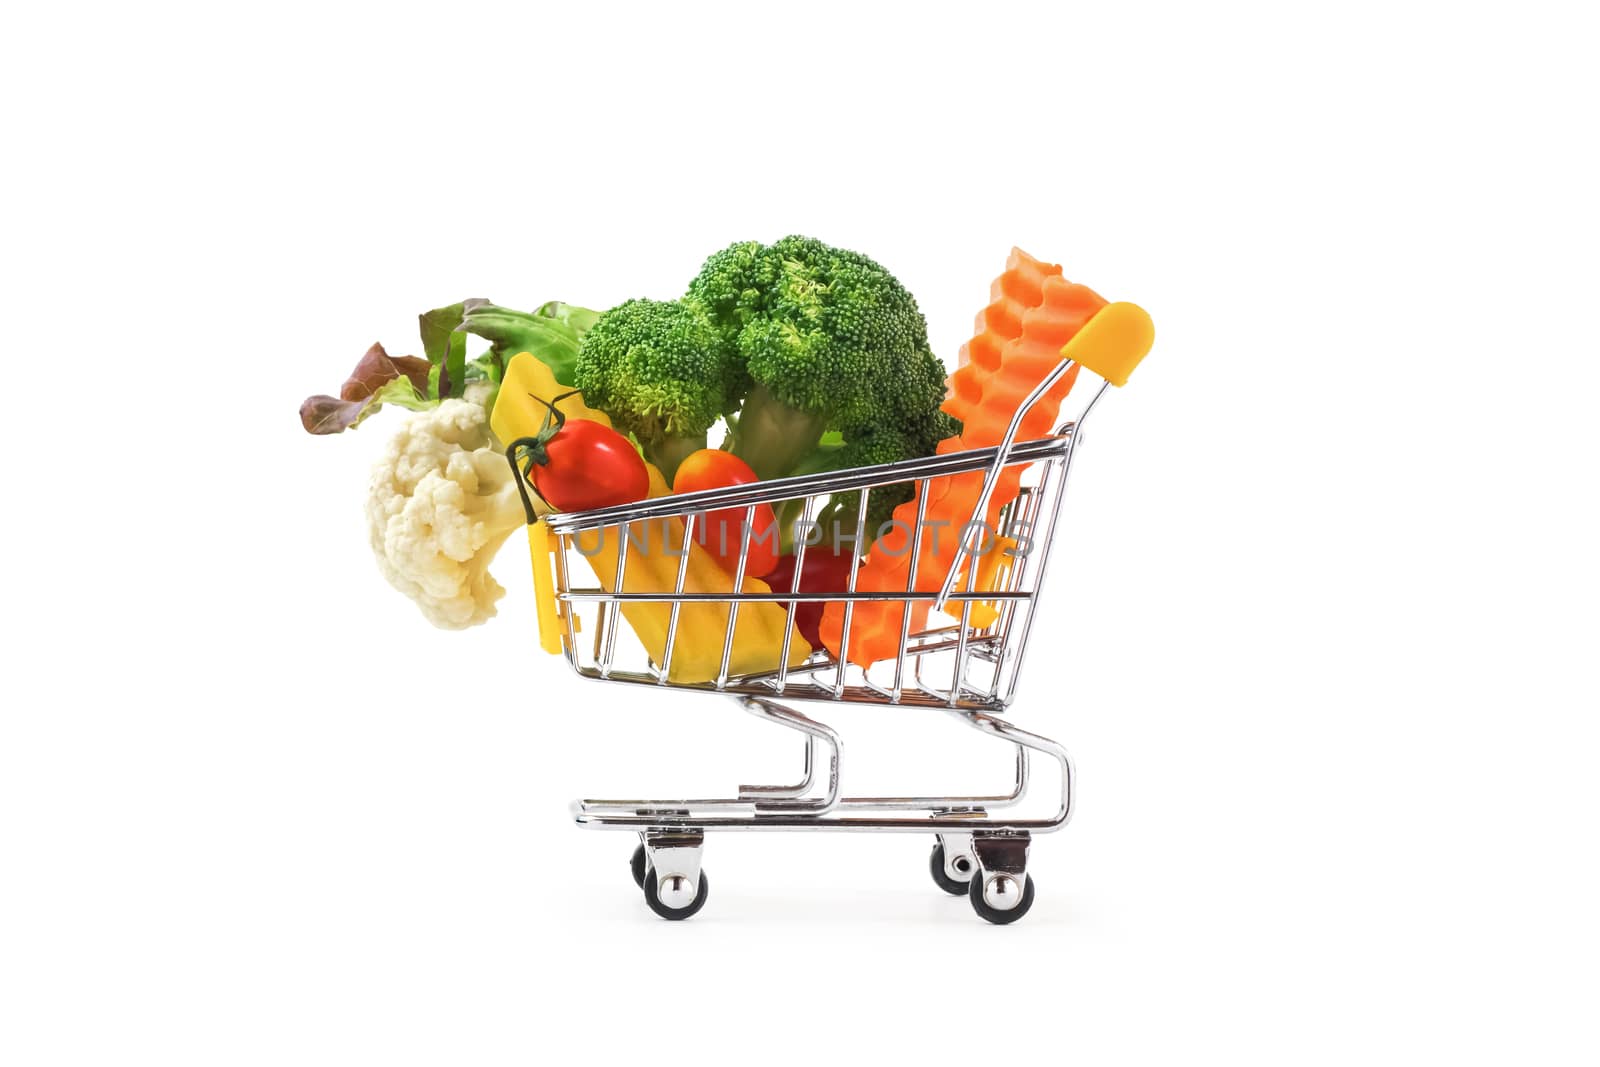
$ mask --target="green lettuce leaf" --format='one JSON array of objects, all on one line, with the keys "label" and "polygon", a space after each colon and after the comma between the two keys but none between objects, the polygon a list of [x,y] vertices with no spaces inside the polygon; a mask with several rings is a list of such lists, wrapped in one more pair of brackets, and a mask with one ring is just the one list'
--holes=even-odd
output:
[{"label": "green lettuce leaf", "polygon": [[432,396],[438,398],[461,396],[466,384],[465,368],[467,335],[462,329],[463,316],[470,309],[488,304],[484,299],[471,299],[419,314],[419,328],[425,356],[428,362],[440,368],[439,373],[435,375]]},{"label": "green lettuce leaf", "polygon": [[[462,329],[490,341],[492,354],[503,364],[513,356],[526,350],[550,367],[558,383],[569,386],[573,384],[575,363],[578,351],[580,330],[558,317],[531,314],[486,304],[467,309],[461,324]],[[584,309],[569,309],[574,313]]]},{"label": "green lettuce leaf", "polygon": [[415,388],[410,379],[398,378],[384,385],[372,398],[372,404],[374,408],[382,404],[393,404],[414,411],[426,410],[438,406],[441,400],[426,395]]},{"label": "green lettuce leaf", "polygon": [[593,326],[600,316],[601,312],[557,301],[550,301],[540,307],[535,314],[541,317],[552,318],[569,326],[580,336]]}]

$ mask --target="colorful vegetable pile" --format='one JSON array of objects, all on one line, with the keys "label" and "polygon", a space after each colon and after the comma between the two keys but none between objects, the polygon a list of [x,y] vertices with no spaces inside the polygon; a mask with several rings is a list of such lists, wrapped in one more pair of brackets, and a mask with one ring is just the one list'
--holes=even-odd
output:
[{"label": "colorful vegetable pile", "polygon": [[[993,444],[1022,397],[1048,368],[1066,337],[1105,302],[1060,278],[1060,270],[1015,252],[953,377],[932,352],[916,300],[887,269],[867,256],[794,235],[770,244],[740,242],[712,254],[676,300],[634,299],[602,312],[554,301],[526,313],[474,298],[421,314],[421,356],[393,357],[374,343],[335,395],[312,395],[299,409],[304,429],[319,436],[356,428],[387,404],[411,410],[371,475],[366,509],[372,546],[384,576],[441,628],[464,628],[487,621],[504,591],[487,567],[510,533],[525,524],[524,489],[535,512],[588,510],[660,496],[869,465]],[[743,592],[843,590],[856,564],[860,589],[904,588],[905,568],[920,553],[919,587],[935,588],[953,553],[908,543],[915,491],[907,484],[870,493],[863,539],[855,540],[859,495],[836,493],[821,508],[797,581],[793,545],[798,507],[758,507],[748,533],[743,507],[696,516],[684,576],[686,593],[728,594],[746,538]],[[681,519],[631,523],[637,536],[624,545],[618,528],[592,532],[580,547],[602,587],[610,590],[620,552],[628,552],[624,592],[673,589],[687,535]],[[692,600],[681,605],[671,680],[704,680],[719,668],[729,606]],[[775,668],[789,623],[786,605],[752,601],[739,614],[729,667],[733,675]],[[848,659],[868,664],[897,638],[904,609],[890,604],[859,605]],[[797,605],[789,661],[797,664],[821,646],[839,655],[839,604]],[[930,517],[960,525],[974,503],[980,476],[934,480],[927,505]],[[670,605],[629,600],[621,613],[651,656],[662,662]],[[1068,380],[1033,419],[1047,428]],[[1016,490],[1010,475],[989,506],[991,517]],[[857,562],[882,530],[884,548]]]}]

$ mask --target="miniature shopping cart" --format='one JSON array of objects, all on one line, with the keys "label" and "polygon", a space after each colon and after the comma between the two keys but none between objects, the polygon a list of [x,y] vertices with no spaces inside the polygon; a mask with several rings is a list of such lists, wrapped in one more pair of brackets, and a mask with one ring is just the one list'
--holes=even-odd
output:
[{"label": "miniature shopping cart", "polygon": [[[709,886],[700,858],[709,831],[853,831],[933,834],[932,879],[949,894],[966,894],[978,915],[995,924],[1011,923],[1029,911],[1035,892],[1027,867],[1031,835],[1059,830],[1073,814],[1074,770],[1064,747],[1003,719],[1018,685],[1059,520],[1066,481],[1088,415],[1111,383],[1121,386],[1148,349],[1153,333],[1144,312],[1130,303],[1103,307],[1062,349],[1062,361],[1026,396],[997,447],[652,499],[593,511],[529,517],[542,643],[587,678],[652,688],[699,691],[731,697],[748,712],[804,736],[802,778],[792,785],[748,785],[726,798],[576,801],[575,821],[587,827],[635,831],[642,841],[632,856],[632,873],[651,909],[666,919],[687,919],[704,906]],[[934,479],[982,473],[981,495],[937,595],[926,581],[918,587],[914,553],[904,591],[876,592],[858,589],[859,558],[850,563],[847,587],[823,592],[799,592],[806,540],[796,540],[793,583],[767,592],[742,591],[756,509],[765,504],[808,519],[838,495],[860,493],[855,513],[860,538],[871,492],[909,483],[917,488],[919,530]],[[1015,748],[1015,778],[1010,791],[991,795],[855,797],[843,794],[840,739],[832,728],[788,705],[792,702],[869,704],[941,710]],[[724,593],[686,592],[689,552],[683,550],[672,587],[639,589],[627,570],[641,558],[624,545],[598,563],[584,543],[609,536],[619,546],[627,531],[654,521],[681,522],[685,547],[697,523],[727,509],[743,509],[744,524],[736,572]],[[843,611],[844,646],[848,648],[852,616],[866,604],[888,602],[901,624],[897,652],[864,668],[819,648],[801,660],[791,655],[798,604],[830,601]],[[1016,441],[1024,414],[1076,364],[1104,378],[1076,418],[1040,439]],[[787,613],[774,669],[738,674],[733,653],[740,612],[772,612],[771,604]],[[712,677],[689,682],[674,676],[674,652],[682,652],[690,619],[714,603],[723,619],[720,667]],[[1032,753],[1046,755],[1060,770],[1055,811],[1032,818],[1010,817],[1029,791]],[[623,623],[631,604],[668,605],[664,645],[654,657]],[[999,514],[998,531],[984,522],[991,497],[1007,468],[1020,469],[1020,490]],[[925,625],[913,626],[913,603],[931,604]],[[826,750],[825,773],[819,776],[818,746]]]}]

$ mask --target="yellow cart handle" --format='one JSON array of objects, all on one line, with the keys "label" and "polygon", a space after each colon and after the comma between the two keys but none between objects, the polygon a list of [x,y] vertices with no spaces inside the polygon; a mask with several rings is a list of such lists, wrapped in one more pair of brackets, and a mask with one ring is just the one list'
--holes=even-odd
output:
[{"label": "yellow cart handle", "polygon": [[1117,387],[1125,385],[1129,377],[1153,345],[1154,327],[1149,315],[1138,305],[1127,302],[1116,302],[1103,307],[1083,326],[1061,350],[1062,359],[1072,359]]}]

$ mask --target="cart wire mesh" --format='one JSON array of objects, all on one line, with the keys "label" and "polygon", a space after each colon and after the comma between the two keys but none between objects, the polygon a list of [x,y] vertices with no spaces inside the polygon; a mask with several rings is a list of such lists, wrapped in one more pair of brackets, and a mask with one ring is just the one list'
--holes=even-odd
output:
[{"label": "cart wire mesh", "polygon": [[[1057,526],[1079,423],[1067,422],[1048,438],[879,465],[662,497],[609,508],[546,516],[555,564],[554,589],[565,657],[581,676],[620,683],[802,700],[994,711],[1005,709],[1015,694]],[[860,558],[854,555],[844,588],[801,592],[805,554],[823,532],[811,521],[830,500],[857,493],[855,530],[843,532],[851,546],[864,544],[870,495],[907,485],[916,489],[917,516],[904,589],[859,589]],[[838,649],[853,651],[850,628],[860,604],[891,604],[902,625],[893,654],[863,667],[821,647],[794,663],[798,606],[818,603],[842,606],[843,629]],[[917,573],[923,545],[942,531],[924,529],[929,490],[935,479],[986,472],[984,492],[971,519],[957,534],[955,556],[938,594]],[[724,591],[698,592],[686,589],[693,541],[710,514],[743,508],[736,568]],[[800,516],[792,526],[795,561],[789,588],[750,591],[746,573],[758,507]],[[783,608],[782,643],[771,669],[737,673],[733,655],[741,612],[761,611],[772,603]],[[623,615],[631,604],[666,604],[669,614],[664,645],[655,656],[626,634]],[[720,641],[721,660],[713,675],[689,682],[673,676],[674,659],[686,642]],[[985,506],[1002,470],[1020,468],[1020,490],[1000,511],[994,529],[982,521]],[[673,560],[676,582],[642,583],[628,574],[651,551]],[[706,613],[696,605],[717,605],[722,632],[709,634]],[[915,626],[913,604],[926,609],[926,625]],[[681,530],[648,543],[651,529],[679,529]],[[619,547],[608,554],[596,549],[609,542]]]}]

